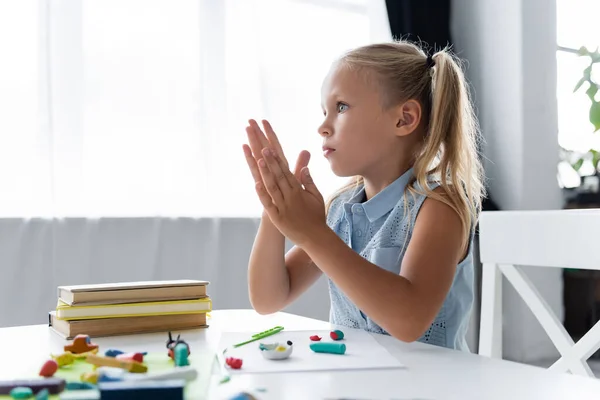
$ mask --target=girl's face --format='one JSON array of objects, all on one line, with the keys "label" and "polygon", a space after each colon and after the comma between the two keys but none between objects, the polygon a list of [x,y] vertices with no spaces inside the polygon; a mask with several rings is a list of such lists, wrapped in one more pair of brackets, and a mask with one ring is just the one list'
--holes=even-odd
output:
[{"label": "girl's face", "polygon": [[375,176],[396,166],[402,154],[402,142],[398,136],[398,128],[399,116],[396,108],[392,107],[388,110],[384,110],[381,93],[374,77],[357,70],[350,69],[342,65],[334,65],[325,79],[322,88],[322,107],[325,118],[318,130],[323,138],[323,154],[329,161],[333,172],[339,176]]}]

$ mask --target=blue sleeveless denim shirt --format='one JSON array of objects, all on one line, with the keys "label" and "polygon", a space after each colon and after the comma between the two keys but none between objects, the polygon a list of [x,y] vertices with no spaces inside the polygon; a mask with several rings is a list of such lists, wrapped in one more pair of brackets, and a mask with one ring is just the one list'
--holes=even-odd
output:
[{"label": "blue sleeveless denim shirt", "polygon": [[[367,260],[389,271],[399,274],[402,260],[411,237],[417,214],[426,197],[421,195],[406,194],[409,212],[405,212],[404,191],[412,175],[412,168],[374,197],[365,202],[365,194],[363,185],[340,194],[331,204],[327,218],[328,225],[349,246]],[[465,338],[469,323],[474,297],[474,285],[472,245],[472,234],[468,254],[457,267],[452,286],[438,314],[429,328],[418,341],[458,350],[469,351]],[[335,284],[332,280],[328,279],[329,292],[331,301],[330,322],[337,325],[359,328],[375,333],[389,334],[379,326],[359,309],[353,303]]]}]

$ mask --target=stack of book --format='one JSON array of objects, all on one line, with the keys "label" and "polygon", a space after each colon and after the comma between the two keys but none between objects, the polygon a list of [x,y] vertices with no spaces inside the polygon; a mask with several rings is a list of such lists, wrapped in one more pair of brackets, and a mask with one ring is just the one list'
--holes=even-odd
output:
[{"label": "stack of book", "polygon": [[49,326],[66,339],[71,339],[80,333],[95,337],[179,330],[207,327],[207,314],[212,308],[212,302],[207,293],[208,281],[188,280],[133,282],[106,284],[65,286],[58,286],[58,301],[56,309],[49,313]]}]

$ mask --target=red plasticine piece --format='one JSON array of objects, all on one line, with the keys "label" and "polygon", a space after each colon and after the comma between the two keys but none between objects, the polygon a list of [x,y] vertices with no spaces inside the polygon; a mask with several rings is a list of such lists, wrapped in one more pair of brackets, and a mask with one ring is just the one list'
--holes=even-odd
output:
[{"label": "red plasticine piece", "polygon": [[310,340],[313,341],[320,341],[321,339],[322,338],[317,335],[312,335],[314,336],[310,336]]},{"label": "red plasticine piece", "polygon": [[331,331],[330,334],[330,338],[333,340],[339,340],[344,337],[342,336],[341,338],[340,335],[337,333],[340,331],[335,330],[337,331]]},{"label": "red plasticine piece", "polygon": [[143,363],[143,359],[144,357],[142,353],[124,353],[126,354],[121,354],[116,356],[116,359],[125,360],[135,361],[141,363]]},{"label": "red plasticine piece", "polygon": [[47,378],[51,377],[55,374],[58,369],[58,365],[56,361],[52,359],[53,360],[49,360],[44,363],[40,370],[39,375]]},{"label": "red plasticine piece", "polygon": [[233,369],[239,369],[241,368],[243,363],[242,359],[240,359],[232,357],[227,357],[225,361],[227,362],[225,363]]}]

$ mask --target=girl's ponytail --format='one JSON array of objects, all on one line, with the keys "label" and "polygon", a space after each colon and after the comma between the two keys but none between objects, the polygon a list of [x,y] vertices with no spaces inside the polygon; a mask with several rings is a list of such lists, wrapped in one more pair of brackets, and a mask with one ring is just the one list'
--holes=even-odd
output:
[{"label": "girl's ponytail", "polygon": [[[467,245],[469,234],[476,223],[481,207],[481,201],[484,191],[482,179],[483,169],[478,156],[479,134],[477,120],[475,116],[464,75],[459,62],[445,49],[424,60],[432,79],[431,90],[431,109],[429,113],[429,123],[423,147],[414,167],[420,190],[424,190],[427,196],[443,201],[457,212],[462,222],[465,242]],[[431,191],[427,183],[427,177],[431,174],[436,176],[444,190],[442,194]]]}]

